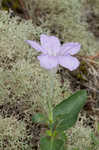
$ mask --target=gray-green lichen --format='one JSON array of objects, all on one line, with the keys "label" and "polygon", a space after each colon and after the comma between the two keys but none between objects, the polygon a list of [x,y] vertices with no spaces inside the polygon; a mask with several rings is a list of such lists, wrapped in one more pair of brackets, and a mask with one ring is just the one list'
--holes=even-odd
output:
[{"label": "gray-green lichen", "polygon": [[99,15],[99,0],[88,0],[88,3],[93,11],[95,15]]},{"label": "gray-green lichen", "polygon": [[[86,120],[86,115],[88,114],[84,113],[83,112],[83,116],[81,115],[79,115],[78,120],[76,123],[76,125],[67,131],[67,135],[68,139],[67,141],[68,145],[67,148],[68,146],[68,150],[98,150],[99,148],[98,136],[96,137],[95,137],[93,129],[91,128],[90,127],[88,124],[89,121],[88,118]],[[93,134],[96,139],[95,139],[96,141],[93,140],[92,135]]]},{"label": "gray-green lichen", "polygon": [[[38,40],[40,36],[41,33],[45,33],[45,31],[48,35],[48,30],[47,33],[44,29],[32,25],[31,21],[27,21],[23,20],[21,22],[19,17],[18,17],[11,19],[8,13],[6,12],[0,11],[0,62],[0,104],[10,102],[16,102],[18,98],[19,99],[26,101],[30,101],[33,105],[33,102],[37,103],[41,102],[40,98],[44,99],[42,96],[42,89],[45,87],[42,87],[45,81],[47,87],[45,88],[48,94],[50,82],[50,79],[48,74],[47,71],[40,67],[39,62],[37,59],[38,52],[30,47],[28,45],[25,41],[25,40],[30,39]],[[55,83],[54,92],[55,90],[53,104],[57,103],[63,99],[62,94],[61,84],[60,81],[60,77],[57,75],[55,79]],[[68,92],[70,93],[67,86],[67,88],[65,88],[65,90],[68,96]],[[47,98],[48,100],[48,95]]]},{"label": "gray-green lichen", "polygon": [[[32,13],[28,8],[28,13],[29,11],[31,15],[34,20],[33,21],[34,25],[36,21],[36,23],[39,23],[42,29],[45,29],[50,31],[50,34],[53,34],[58,36],[62,42],[68,42],[72,41],[76,42],[80,42],[82,46],[81,51],[82,54],[87,55],[92,55],[98,52],[99,43],[95,38],[92,32],[88,30],[89,26],[88,23],[86,21],[86,13],[91,10],[88,7],[86,10],[86,5],[87,7],[85,0],[56,0],[41,0],[37,1],[31,0],[30,4],[32,8],[31,2],[35,2],[35,8],[30,9],[34,11]],[[36,17],[35,19],[33,18]],[[97,1],[99,0],[95,0]],[[98,8],[98,5],[97,6]]]},{"label": "gray-green lichen", "polygon": [[[24,123],[20,121],[20,122],[15,119],[14,117],[6,118],[2,118],[2,116],[0,116],[0,149],[10,150],[15,149],[22,149],[20,148],[25,147],[27,146],[23,141],[23,140],[26,136],[26,127]],[[25,144],[25,146],[23,145]]]}]

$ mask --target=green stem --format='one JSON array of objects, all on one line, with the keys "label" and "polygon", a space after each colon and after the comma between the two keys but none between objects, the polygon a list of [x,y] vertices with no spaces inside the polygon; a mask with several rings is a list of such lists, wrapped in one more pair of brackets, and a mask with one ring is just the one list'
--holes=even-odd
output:
[{"label": "green stem", "polygon": [[50,85],[50,99],[48,101],[49,115],[49,119],[51,122],[52,124],[53,120],[53,105],[54,91],[54,86],[55,74],[53,70],[51,70],[50,73],[50,82],[51,80]]},{"label": "green stem", "polygon": [[51,136],[51,145],[50,150],[53,150],[53,146],[54,138],[55,137]]}]

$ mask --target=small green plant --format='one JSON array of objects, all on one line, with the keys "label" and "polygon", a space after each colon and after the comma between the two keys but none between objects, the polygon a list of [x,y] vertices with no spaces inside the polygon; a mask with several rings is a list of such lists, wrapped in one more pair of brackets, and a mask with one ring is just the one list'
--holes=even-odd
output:
[{"label": "small green plant", "polygon": [[46,101],[48,111],[49,112],[44,114],[40,113],[35,114],[32,119],[33,122],[44,123],[46,124],[48,128],[45,136],[41,137],[40,142],[40,149],[43,150],[57,150],[57,149],[61,150],[65,150],[65,146],[66,138],[65,131],[71,127],[76,123],[78,115],[81,109],[84,105],[86,101],[87,95],[86,91],[84,90],[78,91],[74,94],[68,98],[64,100],[58,104],[54,107],[53,108],[54,84],[54,80],[55,74],[57,70],[59,65],[61,65],[66,68],[67,68],[71,71],[76,69],[79,65],[80,64],[77,58],[73,57],[72,55],[76,54],[80,49],[80,44],[78,43],[74,43],[74,42],[63,44],[62,47],[58,38],[54,36],[47,36],[43,34],[40,36],[41,44],[40,46],[37,42],[29,40],[26,41],[27,43],[38,51],[43,53],[37,58],[41,61],[40,62],[41,67],[45,68],[45,69],[49,70],[51,78],[51,83],[50,96],[46,98],[48,99]]}]

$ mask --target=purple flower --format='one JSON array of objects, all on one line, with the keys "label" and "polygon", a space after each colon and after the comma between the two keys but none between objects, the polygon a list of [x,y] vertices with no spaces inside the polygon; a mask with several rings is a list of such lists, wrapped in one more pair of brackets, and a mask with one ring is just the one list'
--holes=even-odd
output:
[{"label": "purple flower", "polygon": [[59,64],[60,65],[70,70],[71,71],[75,70],[79,65],[80,63],[77,58],[73,57],[72,55],[73,55],[79,52],[80,48],[81,45],[78,43],[73,42],[62,44],[64,45],[61,45],[59,39],[57,37],[53,36],[49,36],[42,34],[40,37],[41,46],[39,43],[38,43],[34,41],[29,40],[25,41],[33,48],[40,52],[41,52],[43,53],[39,56],[38,57],[41,66],[47,69],[50,69],[57,68]]}]

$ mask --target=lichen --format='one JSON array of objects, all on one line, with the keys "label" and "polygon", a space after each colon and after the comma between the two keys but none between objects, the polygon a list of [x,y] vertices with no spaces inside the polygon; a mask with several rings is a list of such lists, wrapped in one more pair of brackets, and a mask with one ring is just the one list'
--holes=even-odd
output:
[{"label": "lichen", "polygon": [[97,0],[88,0],[88,3],[95,14],[95,15],[99,15],[99,1]]},{"label": "lichen", "polygon": [[[67,131],[67,135],[68,139],[67,141],[68,145],[68,150],[91,150],[95,149],[98,150],[98,144],[94,145],[94,142],[92,138],[92,135],[94,132],[92,128],[90,128],[90,125],[89,127],[86,117],[86,113],[83,112],[83,116],[80,115],[82,114],[79,115],[78,120],[76,123],[76,125]],[[94,137],[97,139],[98,141],[98,137]],[[87,124],[85,124],[85,120],[87,123]]]},{"label": "lichen", "polygon": [[28,146],[26,145],[24,146],[25,142],[24,144],[23,140],[26,136],[26,128],[24,123],[20,121],[21,122],[17,121],[14,117],[6,118],[2,118],[0,115],[0,149],[10,150],[14,149],[18,149],[16,148],[21,149],[23,145],[23,147]]},{"label": "lichen", "polygon": [[[50,0],[44,1],[46,0],[41,0],[39,1],[35,1],[35,7],[35,9],[33,5],[33,10],[30,2],[31,10],[28,8],[28,12],[30,12],[31,16],[33,19],[33,23],[35,24],[39,24],[40,27],[42,27],[42,29],[45,29],[50,31],[50,35],[51,34],[57,35],[61,40],[63,44],[63,42],[68,42],[72,41],[76,42],[80,42],[82,46],[81,51],[82,54],[91,55],[96,54],[94,53],[98,52],[99,42],[97,41],[96,40],[92,32],[90,32],[86,17],[86,4],[84,0],[72,0],[68,1],[64,0],[57,0],[57,3],[56,0]],[[32,0],[31,0],[32,4],[34,1]],[[28,4],[29,6],[29,1]],[[26,1],[25,3],[27,3]],[[88,9],[87,11],[89,11]],[[35,20],[34,18],[35,16]]]},{"label": "lichen", "polygon": [[[32,25],[31,20],[27,21],[23,20],[19,20],[20,18],[18,17],[11,19],[10,16],[7,12],[2,12],[1,10],[0,17],[0,59],[0,94],[0,103],[2,104],[6,102],[6,103],[10,101],[12,103],[17,101],[17,99],[22,99],[25,101],[30,101],[33,105],[33,102],[38,104],[42,101],[40,99],[42,96],[42,91],[43,87],[42,86],[44,82],[45,82],[48,87],[49,88],[46,88],[47,92],[45,93],[48,93],[50,87],[49,86],[50,79],[48,74],[47,73],[44,69],[40,67],[39,61],[37,59],[38,52],[30,47],[28,45],[25,41],[25,40],[30,39],[34,39],[38,41],[39,38],[41,33],[44,33],[49,34],[44,29]],[[53,104],[57,103],[62,100],[62,90],[60,86],[61,86],[60,79],[59,75],[56,75],[55,84],[55,90]],[[69,89],[68,86],[65,90],[68,96]]]}]

